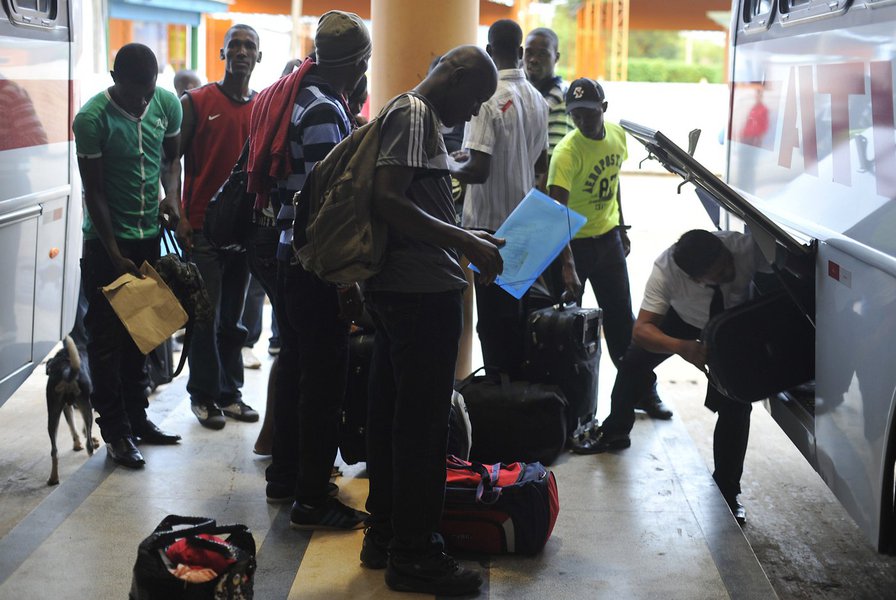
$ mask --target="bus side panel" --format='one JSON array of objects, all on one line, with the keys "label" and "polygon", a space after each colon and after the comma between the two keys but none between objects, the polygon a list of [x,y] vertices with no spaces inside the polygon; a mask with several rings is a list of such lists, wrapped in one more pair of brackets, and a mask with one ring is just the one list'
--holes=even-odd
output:
[{"label": "bus side panel", "polygon": [[891,434],[896,386],[896,285],[896,277],[828,244],[819,244],[816,357],[817,361],[816,408],[815,430],[818,472],[872,542],[882,549],[883,540],[893,534],[881,524],[882,503],[893,505],[892,489],[883,490],[884,482],[893,480],[885,475],[887,443]]},{"label": "bus side panel", "polygon": [[[65,34],[54,40],[51,34],[18,28],[8,22],[4,14],[0,19],[0,241],[2,245],[3,281],[0,285],[0,304],[3,308],[0,348],[0,405],[7,399],[71,326],[72,318],[63,316],[63,305],[75,305],[69,298],[72,280],[77,280],[76,266],[80,248],[68,240],[72,209],[72,145],[70,129],[71,96],[70,91],[70,46]],[[79,200],[73,213],[80,215]],[[61,19],[61,27],[66,30],[66,19]]]}]

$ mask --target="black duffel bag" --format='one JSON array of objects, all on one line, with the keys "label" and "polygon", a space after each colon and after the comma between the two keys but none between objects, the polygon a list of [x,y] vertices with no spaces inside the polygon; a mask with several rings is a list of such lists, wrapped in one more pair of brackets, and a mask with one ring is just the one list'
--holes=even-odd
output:
[{"label": "black duffel bag", "polygon": [[[169,515],[159,523],[154,532],[140,543],[134,568],[129,600],[252,600],[253,594],[256,546],[251,533],[245,525],[218,526],[214,520],[206,517],[193,517]],[[175,544],[179,556],[203,557],[218,567],[208,581],[192,582],[174,574],[192,569],[174,563],[170,556]]]},{"label": "black duffel bag", "polygon": [[472,445],[470,449],[470,460],[484,463],[539,462],[545,465],[550,465],[564,448],[567,436],[567,401],[561,389],[557,386],[523,381],[511,381],[507,373],[489,373],[485,375],[477,375],[484,367],[474,372],[455,386],[458,391],[463,394],[472,427]]},{"label": "black duffel bag", "polygon": [[246,169],[249,149],[249,140],[247,139],[239,157],[228,178],[208,204],[203,223],[203,234],[212,246],[218,249],[243,250],[243,245],[247,238],[252,217],[252,212],[256,196],[247,192],[248,173]]}]

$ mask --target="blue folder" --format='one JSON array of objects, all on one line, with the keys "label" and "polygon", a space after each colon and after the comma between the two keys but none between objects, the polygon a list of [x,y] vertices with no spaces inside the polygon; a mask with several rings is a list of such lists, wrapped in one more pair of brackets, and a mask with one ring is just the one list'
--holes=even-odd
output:
[{"label": "blue folder", "polygon": [[[515,298],[520,299],[542,273],[558,255],[587,220],[583,215],[569,209],[538,190],[533,188],[525,197],[495,233],[496,238],[506,238],[506,244],[499,250],[504,262],[503,273],[496,278],[496,283]],[[478,272],[477,268],[471,264],[471,268]]]}]

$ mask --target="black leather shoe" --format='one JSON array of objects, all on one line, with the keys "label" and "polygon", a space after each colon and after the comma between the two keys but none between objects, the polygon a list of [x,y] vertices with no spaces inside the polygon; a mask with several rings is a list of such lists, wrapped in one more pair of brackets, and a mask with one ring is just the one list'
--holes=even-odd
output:
[{"label": "black leather shoe", "polygon": [[136,438],[136,443],[143,443],[161,445],[169,445],[176,444],[181,440],[181,436],[179,435],[163,431],[151,421],[147,419],[140,427],[132,427]]},{"label": "black leather shoe", "polygon": [[577,454],[581,454],[585,455],[603,453],[608,451],[624,449],[630,447],[631,441],[628,434],[616,433],[611,433],[601,430],[596,436],[583,439],[572,446],[572,451]]},{"label": "black leather shoe", "polygon": [[731,511],[737,522],[740,526],[744,526],[746,522],[746,513],[745,508],[736,498],[731,501],[728,501],[728,504]]},{"label": "black leather shoe", "polygon": [[123,466],[134,469],[142,468],[146,463],[142,455],[135,445],[133,439],[127,435],[113,442],[107,444],[107,455],[115,462]]},{"label": "black leather shoe", "polygon": [[647,396],[637,403],[635,408],[643,411],[649,416],[654,419],[663,420],[668,420],[672,418],[673,413],[660,399],[655,389],[649,392]]}]

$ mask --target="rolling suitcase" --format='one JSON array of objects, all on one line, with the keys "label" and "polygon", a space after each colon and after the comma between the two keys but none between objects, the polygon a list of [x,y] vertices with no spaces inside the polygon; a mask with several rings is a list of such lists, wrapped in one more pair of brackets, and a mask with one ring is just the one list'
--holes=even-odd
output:
[{"label": "rolling suitcase", "polygon": [[353,464],[366,461],[366,429],[368,398],[368,385],[374,338],[373,333],[362,330],[351,334],[349,341],[349,371],[345,397],[343,401],[339,448],[342,459],[348,464]]},{"label": "rolling suitcase", "polygon": [[814,379],[814,351],[815,329],[786,292],[780,290],[724,311],[712,318],[703,329],[702,339],[707,345],[707,366],[711,383],[726,396],[741,402],[757,401]]},{"label": "rolling suitcase", "polygon": [[562,389],[568,404],[567,415],[567,431],[571,434],[578,426],[591,420],[596,412],[599,362],[601,351],[600,342],[602,310],[593,308],[582,308],[572,304],[560,304],[531,312],[527,318],[526,357],[525,372],[528,379],[536,382],[556,385]]},{"label": "rolling suitcase", "polygon": [[567,435],[566,421],[567,403],[560,388],[552,385],[533,383],[525,381],[511,381],[506,373],[479,375],[480,368],[455,386],[458,391],[463,394],[472,428],[472,444],[470,450],[470,459],[484,463],[494,463],[519,461],[551,464],[564,448]]}]

